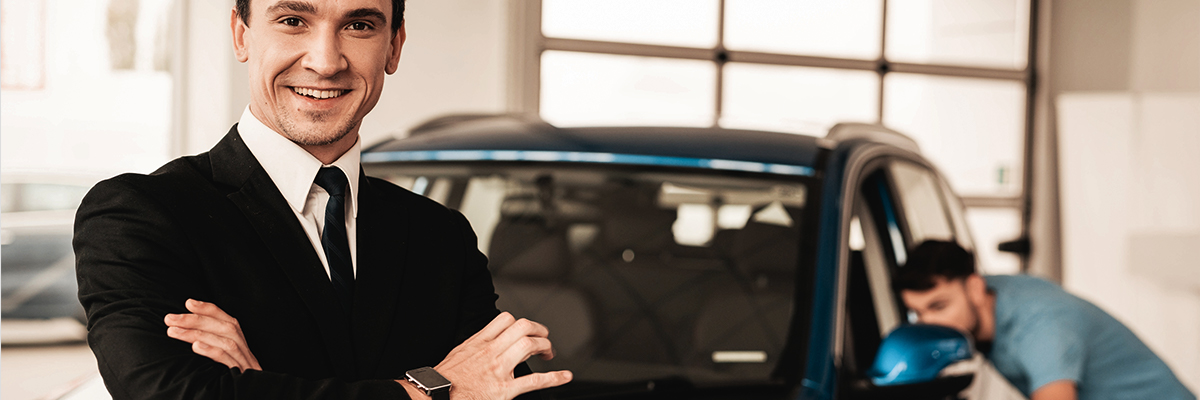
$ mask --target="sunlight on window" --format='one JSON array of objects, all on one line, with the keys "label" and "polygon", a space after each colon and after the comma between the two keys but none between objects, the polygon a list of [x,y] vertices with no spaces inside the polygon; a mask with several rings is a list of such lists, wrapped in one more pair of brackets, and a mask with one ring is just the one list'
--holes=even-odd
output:
[{"label": "sunlight on window", "polygon": [[[166,161],[169,153],[173,99],[173,80],[166,61],[171,58],[169,17],[174,0],[105,1],[64,0],[45,2],[43,23],[48,27],[71,27],[67,29],[45,29],[45,86],[38,90],[0,90],[0,109],[4,117],[0,123],[3,132],[1,149],[4,169],[69,171],[108,174],[126,171],[149,172]],[[4,8],[22,1],[4,0]],[[4,37],[5,42],[19,38]]]},{"label": "sunlight on window", "polygon": [[963,65],[1012,69],[1024,69],[1027,63],[1030,0],[893,0],[888,2],[887,46],[886,55],[889,60],[905,62]]},{"label": "sunlight on window", "polygon": [[1017,81],[941,77],[894,73],[888,75],[885,81],[884,123],[914,138],[918,143],[923,154],[938,166],[957,193],[964,195],[1017,195],[1021,190],[1024,136],[1025,86]]},{"label": "sunlight on window", "polygon": [[863,59],[873,60],[880,56],[883,5],[881,0],[726,0],[725,46],[729,49],[814,56]]},{"label": "sunlight on window", "polygon": [[879,77],[875,72],[805,67],[774,66],[739,63],[730,63],[725,68],[723,112],[720,125],[731,128],[757,129],[822,135],[837,122],[875,122],[877,118]]},{"label": "sunlight on window", "polygon": [[691,126],[695,127],[710,126],[713,121],[715,94],[715,66],[712,62],[554,51],[548,51],[543,54],[542,62],[541,115],[547,121],[558,126],[610,125]]},{"label": "sunlight on window", "polygon": [[752,212],[752,206],[743,204],[727,204],[722,206],[718,209],[717,220],[718,229],[742,229],[748,222]]},{"label": "sunlight on window", "polygon": [[1015,209],[999,208],[971,208],[966,211],[966,218],[975,240],[979,271],[984,274],[1015,274],[1020,273],[1020,260],[1015,254],[998,251],[998,245],[1003,242],[1019,238],[1021,231],[1021,217],[1019,211]]},{"label": "sunlight on window", "polygon": [[542,29],[545,36],[552,37],[689,47],[712,48],[717,44],[718,0],[544,0],[542,7]]},{"label": "sunlight on window", "polygon": [[711,241],[715,233],[714,214],[712,207],[706,204],[680,204],[677,209],[677,217],[672,226],[673,235],[676,243],[689,246],[704,246]]}]

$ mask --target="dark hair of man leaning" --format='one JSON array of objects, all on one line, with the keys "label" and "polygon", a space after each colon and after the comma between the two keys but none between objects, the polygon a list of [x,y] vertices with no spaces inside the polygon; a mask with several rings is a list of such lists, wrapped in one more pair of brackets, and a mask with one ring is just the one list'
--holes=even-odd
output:
[{"label": "dark hair of man leaning", "polygon": [[127,173],[98,183],[86,196],[76,216],[74,243],[80,300],[88,316],[88,340],[107,388],[115,399],[204,399],[271,398],[319,399],[474,398],[505,399],[571,381],[570,371],[531,373],[523,361],[532,356],[554,357],[548,330],[540,324],[499,312],[485,256],[478,249],[474,232],[462,214],[380,179],[362,174],[359,129],[363,119],[379,101],[385,76],[397,71],[404,41],[403,0],[238,0],[229,19],[235,58],[248,66],[250,101],[237,122],[210,151],[173,160],[149,175]]},{"label": "dark hair of man leaning", "polygon": [[1182,384],[1166,364],[1130,330],[1103,310],[1047,281],[1026,275],[981,276],[976,270],[974,256],[956,243],[931,240],[920,244],[909,253],[907,262],[897,273],[894,282],[908,308],[916,313],[920,322],[956,328],[971,335],[1000,373],[1030,400],[1064,399],[1195,399],[1194,395]]}]

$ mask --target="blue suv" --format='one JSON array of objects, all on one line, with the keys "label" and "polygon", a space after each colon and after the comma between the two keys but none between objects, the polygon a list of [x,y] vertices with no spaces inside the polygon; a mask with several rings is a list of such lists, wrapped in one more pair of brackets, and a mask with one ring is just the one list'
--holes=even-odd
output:
[{"label": "blue suv", "polygon": [[560,128],[529,117],[468,115],[440,118],[414,129],[409,136],[366,147],[361,157],[366,171],[463,212],[472,223],[493,275],[500,309],[547,324],[558,355],[552,361],[528,360],[535,370],[571,369],[575,381],[545,393],[549,398],[954,398],[972,381],[972,373],[938,377],[940,368],[973,355],[962,334],[913,325],[889,279],[906,261],[907,250],[927,239],[952,240],[972,249],[960,201],[910,138],[874,124],[839,124],[823,137],[713,128],[617,127]]}]

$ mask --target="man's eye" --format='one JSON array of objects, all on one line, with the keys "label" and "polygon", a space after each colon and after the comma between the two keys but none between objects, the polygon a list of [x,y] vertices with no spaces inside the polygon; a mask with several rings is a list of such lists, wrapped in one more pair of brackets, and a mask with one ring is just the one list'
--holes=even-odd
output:
[{"label": "man's eye", "polygon": [[363,22],[354,22],[349,25],[347,29],[354,30],[369,30],[373,28],[369,23]]},{"label": "man's eye", "polygon": [[301,20],[298,18],[293,17],[289,17],[282,20],[281,22],[286,25],[296,27],[294,26],[298,26],[301,24]]},{"label": "man's eye", "polygon": [[940,303],[934,303],[929,306],[929,310],[935,311],[942,310],[945,306],[944,304]]}]

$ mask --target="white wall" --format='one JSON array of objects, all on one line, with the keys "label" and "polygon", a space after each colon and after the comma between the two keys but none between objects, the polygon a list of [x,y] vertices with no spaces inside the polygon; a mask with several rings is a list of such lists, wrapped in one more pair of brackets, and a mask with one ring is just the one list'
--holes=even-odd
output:
[{"label": "white wall", "polygon": [[1200,273],[1200,201],[1200,159],[1193,154],[1200,148],[1200,92],[1189,94],[1170,93],[1093,92],[1064,94],[1058,98],[1063,230],[1064,288],[1104,308],[1135,331],[1194,390],[1200,389]]},{"label": "white wall", "polygon": [[248,100],[246,68],[235,60],[232,47],[230,21],[234,0],[187,0],[185,13],[187,53],[183,61],[186,72],[181,81],[187,86],[182,94],[185,121],[180,134],[179,147],[172,149],[173,156],[203,152],[212,147],[228,130],[240,115]]},{"label": "white wall", "polygon": [[1103,2],[1068,0],[1055,2],[1051,39],[1058,48],[1052,51],[1052,85],[1055,100],[1062,227],[1062,282],[1065,288],[1099,305],[1129,326],[1174,369],[1177,375],[1194,391],[1200,391],[1200,272],[1200,159],[1195,156],[1200,147],[1200,0],[1117,0]]}]

